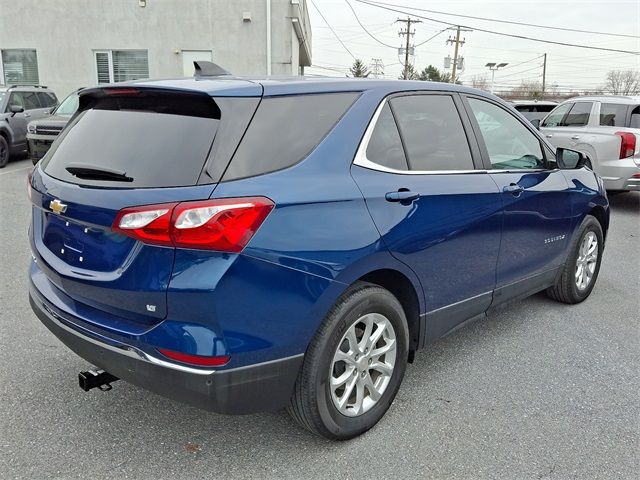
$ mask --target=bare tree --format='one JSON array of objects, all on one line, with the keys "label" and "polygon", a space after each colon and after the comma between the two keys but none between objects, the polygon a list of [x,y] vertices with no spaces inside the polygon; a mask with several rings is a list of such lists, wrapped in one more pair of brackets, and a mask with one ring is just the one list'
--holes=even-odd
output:
[{"label": "bare tree", "polygon": [[489,83],[487,78],[486,76],[482,76],[476,75],[471,79],[470,83],[473,88],[481,89],[482,90],[489,91],[490,89]]},{"label": "bare tree", "polygon": [[542,99],[542,87],[540,82],[534,81],[522,81],[520,86],[512,88],[512,89],[501,93],[500,96],[511,99]]},{"label": "bare tree", "polygon": [[613,70],[608,72],[606,77],[605,90],[612,94],[619,95],[631,95],[640,93],[640,72],[631,70]]}]

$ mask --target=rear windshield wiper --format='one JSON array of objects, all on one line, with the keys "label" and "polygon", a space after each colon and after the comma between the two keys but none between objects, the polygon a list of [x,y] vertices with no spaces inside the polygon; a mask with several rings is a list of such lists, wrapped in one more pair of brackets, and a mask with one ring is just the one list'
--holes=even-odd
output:
[{"label": "rear windshield wiper", "polygon": [[90,180],[120,181],[125,182],[133,182],[133,178],[126,175],[126,172],[120,170],[94,166],[94,165],[78,163],[71,163],[66,166],[66,170],[71,174],[79,178]]}]

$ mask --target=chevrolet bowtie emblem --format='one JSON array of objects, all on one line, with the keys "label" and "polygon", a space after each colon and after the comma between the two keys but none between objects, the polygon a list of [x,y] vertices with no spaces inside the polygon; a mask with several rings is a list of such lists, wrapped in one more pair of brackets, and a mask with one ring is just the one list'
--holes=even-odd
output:
[{"label": "chevrolet bowtie emblem", "polygon": [[49,206],[52,211],[56,214],[60,214],[66,212],[67,206],[67,205],[62,203],[60,200],[56,199],[50,202]]}]

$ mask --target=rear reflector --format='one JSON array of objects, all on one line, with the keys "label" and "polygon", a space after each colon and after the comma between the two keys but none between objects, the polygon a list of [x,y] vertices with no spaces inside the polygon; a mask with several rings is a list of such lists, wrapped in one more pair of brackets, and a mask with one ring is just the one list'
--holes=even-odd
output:
[{"label": "rear reflector", "polygon": [[118,232],[146,243],[182,248],[203,249],[237,253],[243,249],[274,207],[274,202],[264,197],[243,197],[165,204],[159,204],[125,208],[118,213],[112,228]]},{"label": "rear reflector", "polygon": [[33,199],[32,198],[32,178],[33,170],[32,170],[28,173],[27,178],[27,192],[29,200]]},{"label": "rear reflector", "polygon": [[210,356],[192,355],[165,349],[159,349],[157,350],[163,355],[173,360],[183,363],[198,366],[222,366],[228,363],[230,359],[230,356]]},{"label": "rear reflector", "polygon": [[634,133],[628,132],[616,132],[615,135],[621,137],[621,144],[620,148],[619,159],[627,158],[633,156],[635,152],[636,144],[636,137]]}]

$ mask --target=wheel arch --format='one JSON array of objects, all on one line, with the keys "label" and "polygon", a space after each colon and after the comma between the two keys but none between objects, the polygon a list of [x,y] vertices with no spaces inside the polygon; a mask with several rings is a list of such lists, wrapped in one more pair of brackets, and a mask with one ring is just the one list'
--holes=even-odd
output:
[{"label": "wheel arch", "polygon": [[607,212],[603,206],[599,205],[594,205],[588,213],[597,219],[601,226],[605,240],[606,240],[609,224],[609,216]]},{"label": "wheel arch", "polygon": [[4,138],[7,142],[9,147],[11,148],[11,132],[6,128],[0,127],[0,136],[4,137]]},{"label": "wheel arch", "polygon": [[419,348],[421,327],[420,316],[420,302],[418,293],[414,285],[408,277],[403,273],[397,270],[386,268],[368,272],[357,280],[374,284],[384,288],[389,291],[397,298],[404,310],[407,318],[410,342],[409,351],[415,351]]}]

